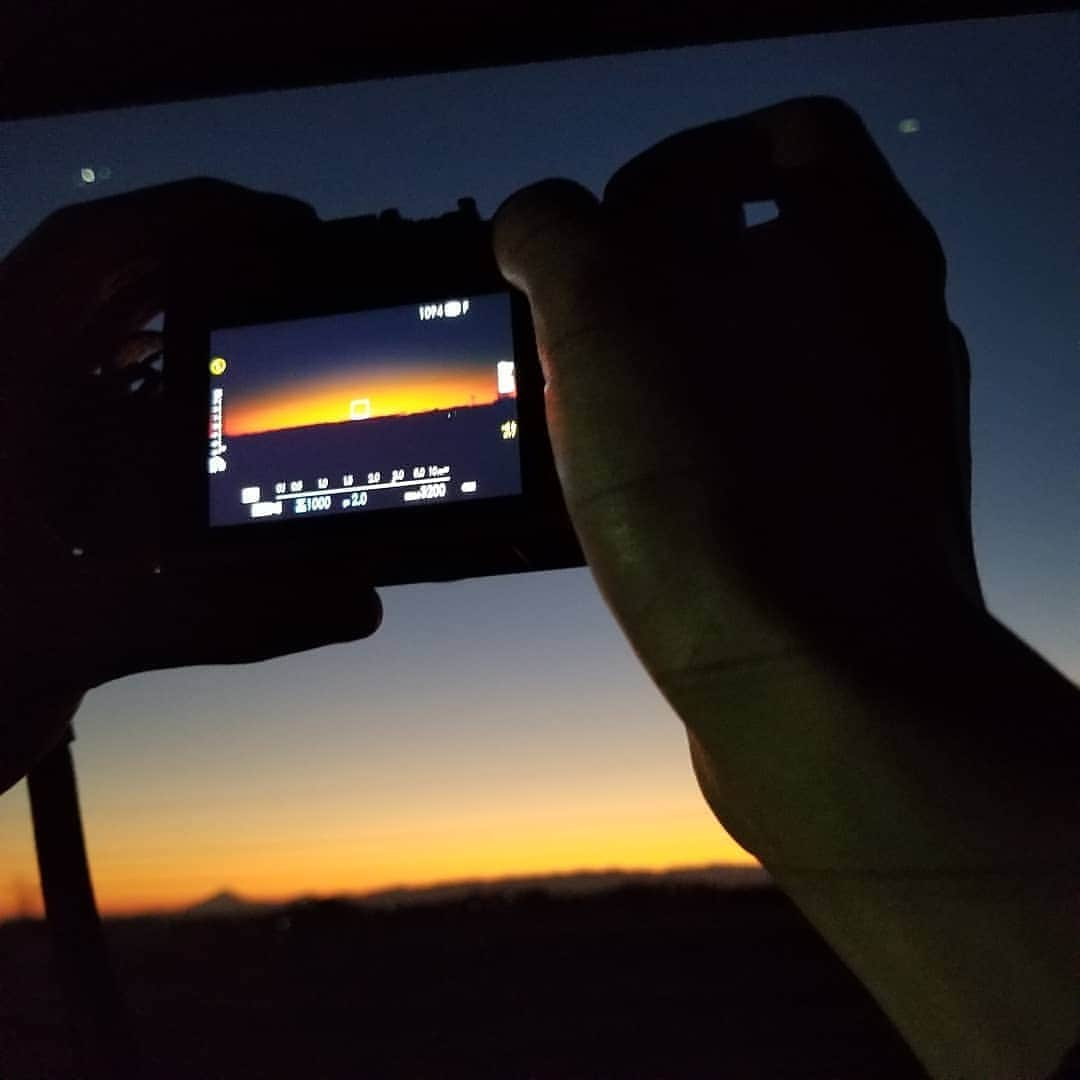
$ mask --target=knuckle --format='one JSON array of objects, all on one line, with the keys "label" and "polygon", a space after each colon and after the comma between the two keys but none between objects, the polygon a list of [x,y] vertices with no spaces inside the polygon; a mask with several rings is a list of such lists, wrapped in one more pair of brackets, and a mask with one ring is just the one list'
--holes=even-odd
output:
[{"label": "knuckle", "polygon": [[42,221],[37,230],[40,235],[52,237],[61,236],[78,231],[88,219],[90,215],[91,204],[76,204],[65,206],[53,211]]},{"label": "knuckle", "polygon": [[505,201],[496,213],[493,224],[493,238],[496,256],[510,270],[526,265],[540,253],[550,250],[553,245],[561,246],[568,228],[581,217],[583,210],[594,208],[596,202],[590,192],[573,182],[564,180],[548,180],[521,190]]},{"label": "knuckle", "polygon": [[813,163],[847,161],[864,157],[872,142],[861,117],[852,106],[839,98],[820,96],[791,99],[758,114],[772,139],[774,160],[782,168],[801,168]]},{"label": "knuckle", "polygon": [[860,114],[848,103],[840,98],[828,96],[810,96],[783,103],[778,109],[783,111],[785,125],[799,130],[809,139],[829,148],[868,138],[867,130]]},{"label": "knuckle", "polygon": [[202,215],[220,216],[222,210],[238,203],[238,195],[245,190],[230,183],[208,177],[191,177],[150,188],[136,194],[142,195],[137,207],[131,207],[143,216],[159,220],[167,218],[183,220],[195,214]]},{"label": "knuckle", "polygon": [[167,196],[190,197],[194,198],[220,195],[227,192],[238,190],[237,186],[222,180],[206,176],[198,176],[181,179],[163,185],[157,190]]},{"label": "knuckle", "polygon": [[921,211],[916,210],[918,222],[917,233],[929,269],[943,288],[947,272],[947,259],[939,237],[933,226]]},{"label": "knuckle", "polygon": [[[642,196],[649,188],[656,186],[664,173],[663,166],[668,164],[665,152],[668,148],[664,143],[660,143],[633,158],[621,166],[611,177],[605,186],[603,194],[603,202],[606,208],[617,207],[631,203]],[[670,166],[665,172],[670,174]]]},{"label": "knuckle", "polygon": [[219,210],[223,213],[247,211],[259,217],[267,216],[285,219],[294,217],[298,219],[315,218],[315,210],[308,204],[291,196],[270,192],[262,192],[232,182],[205,176],[198,176],[174,182],[159,189],[168,198],[195,209]]},{"label": "knuckle", "polygon": [[795,100],[795,104],[799,107],[806,122],[812,125],[824,135],[848,135],[864,133],[865,129],[863,119],[856,109],[843,99],[827,95],[817,95]]}]

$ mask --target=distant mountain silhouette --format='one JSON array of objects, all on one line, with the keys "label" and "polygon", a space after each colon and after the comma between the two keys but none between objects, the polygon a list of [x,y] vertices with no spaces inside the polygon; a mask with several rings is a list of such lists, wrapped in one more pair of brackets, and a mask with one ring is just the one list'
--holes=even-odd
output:
[{"label": "distant mountain silhouette", "polygon": [[[339,894],[331,898],[339,903],[374,908],[390,908],[450,902],[471,897],[511,896],[539,892],[555,896],[585,895],[612,891],[632,886],[646,885],[654,887],[710,886],[723,890],[764,886],[772,882],[764,868],[752,866],[708,865],[655,872],[614,870],[582,871],[551,875],[518,876],[492,879],[471,879],[418,887],[395,887],[364,894]],[[312,902],[314,898],[301,896],[277,903],[248,900],[229,890],[225,889],[175,914],[179,917],[202,919],[230,918],[272,911]]]},{"label": "distant mountain silhouette", "polygon": [[[518,1077],[552,1080],[736,1077],[740,1080],[871,1078],[875,1080],[929,1080],[878,1006],[782,891],[765,884],[759,869],[715,866],[661,873],[591,872],[455,883],[424,889],[383,890],[363,898],[314,898],[262,909],[227,889],[190,910],[205,917],[137,917],[108,920],[109,945],[137,1021],[136,1033],[153,1080],[190,1080],[194,1077],[345,1080],[414,1080],[419,1077],[471,1080]],[[4,1080],[73,1076],[73,1058],[45,926],[23,921],[0,926],[0,955],[19,976],[16,994],[0,985],[0,1031]]]},{"label": "distant mountain silhouette", "polygon": [[689,885],[703,885],[726,889],[767,885],[772,880],[761,867],[716,865],[655,872],[611,870],[573,872],[562,874],[467,880],[422,887],[391,888],[364,895],[343,898],[367,906],[386,907],[445,902],[472,896],[504,895],[511,896],[526,892],[544,892],[554,896],[581,895],[606,892],[637,885],[647,885],[661,888]]},{"label": "distant mountain silhouette", "polygon": [[218,918],[238,916],[244,916],[276,907],[280,905],[250,901],[227,889],[223,889],[207,898],[184,909],[176,914],[183,917],[196,918]]}]

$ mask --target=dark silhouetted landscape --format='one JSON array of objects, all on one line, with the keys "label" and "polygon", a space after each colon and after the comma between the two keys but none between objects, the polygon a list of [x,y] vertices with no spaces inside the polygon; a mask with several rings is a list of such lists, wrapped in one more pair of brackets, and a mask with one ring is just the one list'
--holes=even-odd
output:
[{"label": "dark silhouetted landscape", "polygon": [[[180,914],[109,920],[108,934],[153,1078],[552,1077],[881,1078],[919,1078],[925,1075],[873,1001],[784,896],[757,872],[714,869],[663,875],[591,874],[391,891],[360,899],[301,900],[287,905],[252,905],[226,891]],[[0,1074],[7,1080],[72,1076],[62,1011],[50,973],[47,928],[34,919],[0,925],[0,950],[6,975],[0,984]]]}]

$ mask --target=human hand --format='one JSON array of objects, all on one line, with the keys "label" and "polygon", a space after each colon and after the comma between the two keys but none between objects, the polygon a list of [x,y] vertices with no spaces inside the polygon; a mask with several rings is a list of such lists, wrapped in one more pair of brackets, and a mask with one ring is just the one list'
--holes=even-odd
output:
[{"label": "human hand", "polygon": [[[601,204],[577,185],[551,181],[512,197],[495,218],[495,250],[504,274],[529,295],[546,379],[548,425],[568,507],[598,584],[648,670],[688,727],[692,758],[708,804],[738,842],[756,854],[884,1007],[933,1076],[1043,1076],[1076,1036],[1075,970],[1080,694],[985,612],[976,571],[969,518],[968,367],[964,344],[945,311],[945,263],[935,234],[899,184],[853,111],[838,102],[809,98],[673,136],[625,166],[609,182]],[[779,218],[747,230],[741,203],[774,199]]]},{"label": "human hand", "polygon": [[[673,136],[621,168],[607,185],[602,202],[569,182],[547,182],[512,197],[495,217],[495,251],[505,276],[529,294],[547,383],[546,406],[554,453],[572,518],[599,586],[648,670],[688,724],[715,723],[716,685],[800,659],[862,675],[878,664],[902,666],[960,611],[983,612],[970,531],[966,350],[945,309],[945,261],[933,230],[901,187],[855,113],[837,101],[806,98]],[[744,201],[775,200],[780,216],[750,229],[743,225]],[[735,834],[760,855],[751,828]],[[732,828],[741,811],[733,804],[723,819]]]},{"label": "human hand", "polygon": [[0,263],[0,407],[0,445],[4,495],[1,529],[4,584],[4,692],[11,707],[0,728],[0,791],[11,784],[60,736],[83,691],[131,672],[191,664],[248,662],[368,635],[377,628],[382,610],[372,588],[357,584],[350,604],[319,608],[307,602],[313,584],[356,579],[357,568],[332,560],[316,565],[254,563],[243,557],[222,558],[191,571],[160,571],[163,441],[159,334],[142,329],[164,307],[167,274],[178,262],[199,267],[209,292],[270,278],[276,241],[315,226],[315,213],[302,203],[216,181],[198,180],[167,185],[57,211]]}]

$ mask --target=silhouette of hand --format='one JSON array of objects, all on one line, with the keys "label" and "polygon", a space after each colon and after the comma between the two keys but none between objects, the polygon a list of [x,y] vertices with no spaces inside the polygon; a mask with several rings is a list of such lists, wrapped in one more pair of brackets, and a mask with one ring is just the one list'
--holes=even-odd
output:
[{"label": "silhouette of hand", "polygon": [[178,665],[251,661],[368,635],[378,627],[381,609],[374,591],[360,584],[349,607],[310,604],[313,587],[355,579],[356,568],[338,564],[269,566],[234,557],[187,572],[159,571],[161,503],[165,496],[159,334],[142,329],[163,306],[166,275],[175,261],[198,262],[210,290],[272,274],[274,242],[282,233],[312,228],[317,218],[305,204],[215,181],[199,180],[168,185],[59,211],[45,221],[0,264],[0,325],[5,354],[0,365],[0,463],[3,473],[3,534],[5,695],[16,706],[0,728],[0,789],[15,781],[59,735],[71,712],[59,718],[39,701],[77,702],[84,690],[131,672]]},{"label": "silhouette of hand", "polygon": [[[674,135],[628,163],[608,182],[602,201],[568,181],[547,181],[511,197],[495,217],[495,247],[501,269],[530,299],[547,386],[546,407],[556,461],[572,517],[598,584],[649,671],[690,726],[720,684],[797,656],[858,672],[919,645],[943,611],[983,610],[970,533],[966,350],[945,309],[945,262],[935,234],[900,185],[853,110],[834,99],[803,99]],[[746,228],[744,202],[774,200],[778,217]]]}]

